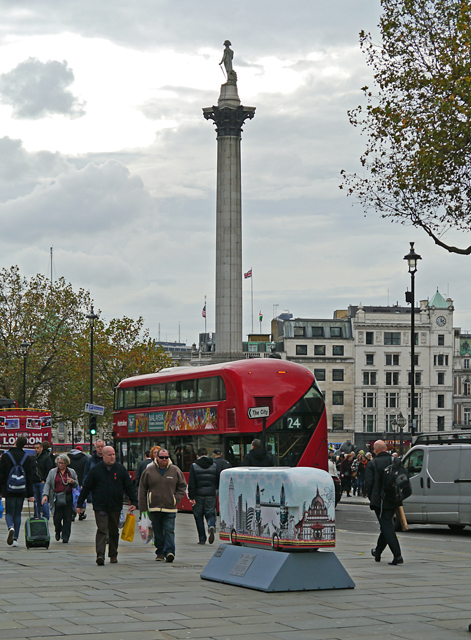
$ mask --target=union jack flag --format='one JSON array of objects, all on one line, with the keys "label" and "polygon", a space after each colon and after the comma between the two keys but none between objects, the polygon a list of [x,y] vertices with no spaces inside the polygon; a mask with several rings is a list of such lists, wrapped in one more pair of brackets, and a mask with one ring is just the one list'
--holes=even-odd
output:
[{"label": "union jack flag", "polygon": [[252,267],[250,270],[244,273],[244,278],[247,279],[252,277]]}]

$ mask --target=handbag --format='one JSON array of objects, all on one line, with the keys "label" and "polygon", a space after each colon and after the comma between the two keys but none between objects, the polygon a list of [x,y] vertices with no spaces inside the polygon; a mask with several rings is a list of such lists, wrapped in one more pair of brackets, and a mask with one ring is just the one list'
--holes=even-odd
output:
[{"label": "handbag", "polygon": [[64,491],[65,492],[56,493],[55,495],[55,499],[54,499],[56,507],[65,507],[67,504],[66,492]]},{"label": "handbag", "polygon": [[139,529],[141,537],[144,543],[145,544],[149,543],[153,538],[153,532],[152,523],[150,519],[149,515],[146,511],[145,513],[141,514],[141,518],[139,522]]},{"label": "handbag", "polygon": [[128,513],[122,530],[121,537],[122,540],[132,542],[134,538],[135,528],[135,517],[132,513]]}]

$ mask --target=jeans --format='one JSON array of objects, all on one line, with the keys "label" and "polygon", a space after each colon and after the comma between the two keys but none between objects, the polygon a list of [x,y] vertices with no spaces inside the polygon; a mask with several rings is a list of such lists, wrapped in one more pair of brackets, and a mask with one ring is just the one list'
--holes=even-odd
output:
[{"label": "jeans", "polygon": [[21,524],[21,516],[24,500],[24,495],[19,496],[5,495],[5,518],[8,529],[14,528],[14,540],[17,540],[19,536]]},{"label": "jeans", "polygon": [[73,508],[72,503],[73,505],[72,493],[66,496],[67,502],[65,506],[59,507],[55,505],[53,518],[55,530],[55,532],[62,535],[62,541],[68,541],[71,533],[71,528]]},{"label": "jeans", "polygon": [[193,507],[193,513],[198,533],[199,541],[204,543],[206,540],[206,534],[204,520],[205,517],[206,519],[208,527],[212,527],[216,528],[216,497],[195,497],[195,504]]},{"label": "jeans", "polygon": [[43,495],[43,491],[45,483],[43,482],[33,483],[33,491],[35,500],[34,505],[34,518],[45,517],[48,521],[50,517],[50,509],[48,501],[43,506],[41,503]]},{"label": "jeans", "polygon": [[156,550],[156,555],[162,555],[165,557],[170,553],[175,554],[175,525],[176,513],[172,512],[162,512],[150,511],[149,515],[152,522],[154,535],[154,543]]},{"label": "jeans", "polygon": [[119,533],[118,523],[119,524],[120,511],[112,512],[108,512],[94,511],[97,526],[96,541],[96,553],[97,557],[105,557],[107,538],[108,540],[108,550],[110,558],[116,557],[118,553]]},{"label": "jeans", "polygon": [[388,545],[394,557],[401,556],[401,551],[398,539],[394,528],[393,517],[396,509],[387,509],[374,507],[375,512],[380,526],[381,532],[378,539],[376,547],[376,553],[379,557],[384,550]]}]

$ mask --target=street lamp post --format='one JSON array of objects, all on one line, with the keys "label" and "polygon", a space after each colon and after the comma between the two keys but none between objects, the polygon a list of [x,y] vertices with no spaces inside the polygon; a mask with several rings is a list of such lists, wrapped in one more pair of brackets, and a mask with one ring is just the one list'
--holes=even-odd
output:
[{"label": "street lamp post", "polygon": [[422,258],[414,251],[414,243],[410,241],[410,252],[403,258],[408,261],[408,269],[411,276],[411,292],[406,291],[406,302],[411,304],[411,379],[410,383],[411,405],[411,435],[414,436],[415,418],[415,307],[415,274],[417,270],[417,262]]},{"label": "street lamp post", "polygon": [[390,425],[393,431],[394,435],[394,443],[393,448],[395,452],[396,442],[396,432],[398,424],[397,420],[395,417],[390,423]]},{"label": "street lamp post", "polygon": [[406,418],[403,415],[401,411],[397,417],[396,422],[399,428],[400,432],[400,456],[402,457],[404,452],[403,439],[403,430],[407,422]]},{"label": "street lamp post", "polygon": [[28,350],[31,345],[31,344],[27,342],[23,342],[21,345],[21,349],[23,357],[23,408],[26,408],[26,363]]},{"label": "street lamp post", "polygon": [[[93,376],[94,368],[93,364],[94,360],[94,327],[96,319],[98,319],[98,315],[95,314],[93,305],[92,304],[90,313],[86,316],[89,321],[90,327],[90,404],[93,404]],[[96,421],[96,416],[90,414],[89,420],[90,442],[90,454],[93,450],[93,431]]]}]

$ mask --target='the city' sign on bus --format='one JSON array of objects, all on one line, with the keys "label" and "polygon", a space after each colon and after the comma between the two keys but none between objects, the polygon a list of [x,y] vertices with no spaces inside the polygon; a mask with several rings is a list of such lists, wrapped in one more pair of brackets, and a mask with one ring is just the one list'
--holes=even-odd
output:
[{"label": "'the city' sign on bus", "polygon": [[249,419],[253,419],[268,418],[269,416],[269,408],[270,407],[267,406],[263,407],[252,407],[248,408],[248,410],[247,414]]},{"label": "'the city' sign on bus", "polygon": [[85,403],[85,410],[83,410],[87,413],[98,415],[103,415],[104,413],[104,407],[102,406],[89,403]]}]

